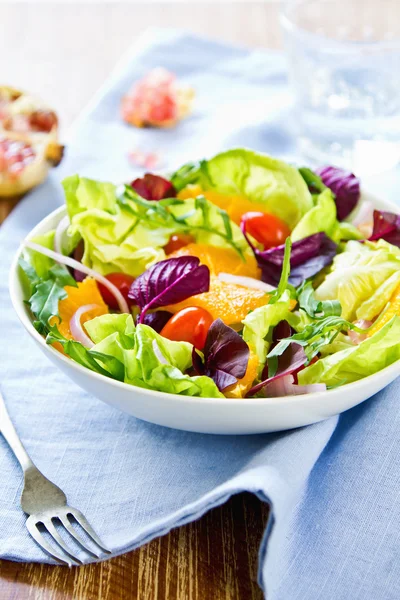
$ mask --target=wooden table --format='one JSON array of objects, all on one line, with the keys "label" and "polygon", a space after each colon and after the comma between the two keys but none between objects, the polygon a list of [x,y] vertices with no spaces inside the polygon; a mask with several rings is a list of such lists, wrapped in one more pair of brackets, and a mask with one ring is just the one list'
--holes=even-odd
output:
[{"label": "wooden table", "polygon": [[[1,82],[36,92],[57,108],[65,131],[107,76],[120,56],[148,26],[180,27],[221,39],[254,46],[280,46],[277,2],[246,3],[222,3],[102,4],[0,4],[0,56],[8,58],[1,61]],[[256,583],[258,550],[267,515],[267,508],[250,494],[240,494],[222,507],[212,511],[196,522],[177,529],[133,552],[100,564],[71,569],[35,564],[22,564],[0,561],[0,600],[223,600],[255,600],[263,597]],[[15,201],[0,201],[0,223],[13,208]]]}]

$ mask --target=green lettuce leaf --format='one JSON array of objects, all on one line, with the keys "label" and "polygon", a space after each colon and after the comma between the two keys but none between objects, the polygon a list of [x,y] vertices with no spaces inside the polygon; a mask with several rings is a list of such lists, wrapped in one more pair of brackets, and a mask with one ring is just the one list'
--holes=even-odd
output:
[{"label": "green lettuce leaf", "polygon": [[335,257],[330,272],[316,290],[315,295],[318,301],[339,300],[342,307],[342,316],[349,321],[360,319],[371,320],[379,314],[389,300],[394,290],[400,282],[400,253],[399,249],[379,239],[379,242],[374,242],[362,244],[355,241],[349,241],[346,245],[345,251]]},{"label": "green lettuce leaf", "polygon": [[334,386],[352,382],[375,373],[392,364],[400,358],[400,317],[395,317],[372,336],[357,345],[343,349],[321,359],[298,373],[298,379],[300,386],[314,383],[324,383],[328,386]]},{"label": "green lettuce leaf", "polygon": [[223,397],[211,378],[204,376],[190,376],[184,373],[192,366],[192,345],[185,342],[174,342],[162,337],[151,328],[145,325],[134,326],[133,319],[130,315],[110,314],[97,317],[85,324],[85,329],[95,343],[93,351],[114,357],[124,365],[125,372],[124,382],[148,389],[193,396],[212,397]]},{"label": "green lettuce leaf", "polygon": [[187,200],[171,199],[156,202],[143,199],[131,188],[127,186],[117,193],[116,188],[112,184],[99,182],[73,176],[63,181],[65,191],[67,207],[71,222],[68,232],[69,238],[75,240],[84,239],[85,252],[81,262],[104,275],[113,272],[123,272],[136,277],[144,272],[149,266],[165,258],[164,247],[172,235],[181,232],[190,232],[197,241],[217,246],[235,248],[239,254],[251,253],[239,227],[230,221],[226,213],[202,197]]},{"label": "green lettuce leaf", "polygon": [[332,316],[341,316],[341,306],[339,300],[334,300],[320,301],[315,298],[315,292],[312,284],[309,280],[308,282],[304,282],[298,290],[298,296],[299,308],[306,313],[310,317],[313,319],[317,319]]},{"label": "green lettuce leaf", "polygon": [[291,304],[291,298],[290,293],[287,289],[282,295],[278,301],[273,304],[269,304],[258,308],[248,314],[243,321],[243,338],[248,344],[250,348],[257,356],[259,360],[259,364],[258,371],[261,372],[265,363],[268,350],[271,344],[271,337],[273,328],[282,320],[290,320],[291,316],[290,308]]},{"label": "green lettuce leaf", "polygon": [[62,183],[64,190],[68,214],[71,221],[76,214],[92,209],[96,209],[114,214],[116,210],[116,186],[111,183],[97,181],[81,177],[77,174],[64,179]]},{"label": "green lettuce leaf", "polygon": [[333,195],[330,189],[326,188],[316,197],[316,205],[304,215],[291,233],[291,237],[294,242],[319,232],[324,232],[337,243],[342,240],[355,239],[361,239],[362,235],[359,230],[349,223],[337,221],[337,215],[336,206]]},{"label": "green lettuce leaf", "polygon": [[185,165],[178,171],[172,175],[172,181],[178,190],[183,188],[190,184],[197,183],[205,190],[213,189],[219,192],[229,195],[242,195],[251,201],[265,205],[265,210],[279,217],[293,228],[300,220],[313,206],[312,197],[304,180],[298,170],[282,161],[270,157],[247,149],[234,149],[217,155],[211,159],[202,161],[199,165]]},{"label": "green lettuce leaf", "polygon": [[79,364],[93,371],[108,377],[122,381],[124,380],[124,365],[119,359],[111,355],[107,355],[93,349],[88,349],[79,342],[73,340],[67,339],[58,331],[57,326],[51,326],[46,338],[46,344],[52,344],[56,342],[61,344],[66,355]]},{"label": "green lettuce leaf", "polygon": [[[23,253],[24,259],[30,264],[37,274],[39,278],[45,278],[50,268],[55,264],[54,260],[38,252],[26,248]],[[52,230],[44,234],[35,237],[31,241],[52,250],[54,249],[54,240],[55,230]]]}]

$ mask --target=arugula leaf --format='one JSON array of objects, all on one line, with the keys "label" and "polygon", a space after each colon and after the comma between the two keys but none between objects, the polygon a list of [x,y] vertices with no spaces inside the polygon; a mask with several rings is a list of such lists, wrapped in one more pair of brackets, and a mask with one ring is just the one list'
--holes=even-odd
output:
[{"label": "arugula leaf", "polygon": [[24,258],[20,258],[19,264],[26,276],[31,286],[30,293],[31,294],[28,303],[32,312],[36,318],[35,326],[42,334],[48,325],[49,318],[58,315],[58,301],[66,298],[67,294],[64,288],[67,285],[76,287],[77,284],[75,280],[66,268],[58,264],[54,264],[48,271],[45,279],[38,276],[34,268]]},{"label": "arugula leaf", "polygon": [[282,267],[281,274],[278,286],[275,292],[272,293],[268,304],[274,304],[279,301],[279,300],[288,287],[288,283],[290,272],[290,258],[291,254],[292,242],[290,238],[288,237],[285,242],[284,255]]},{"label": "arugula leaf", "polygon": [[39,276],[33,266],[22,256],[20,256],[18,262],[20,268],[24,277],[23,283],[26,283],[29,289],[29,295],[31,296],[40,280]]},{"label": "arugula leaf", "polygon": [[348,331],[350,329],[360,333],[364,333],[369,330],[362,329],[339,316],[329,316],[317,320],[313,323],[306,325],[302,331],[280,341],[271,351],[267,357],[268,359],[275,356],[280,356],[287,348],[290,344],[294,341],[303,346],[308,360],[311,361],[321,350],[326,345],[331,344],[339,333]]},{"label": "arugula leaf", "polygon": [[30,307],[34,315],[37,317],[38,321],[46,325],[51,317],[58,314],[58,302],[68,296],[64,288],[59,285],[54,279],[49,279],[38,284],[35,292],[31,297],[29,301]]},{"label": "arugula leaf", "polygon": [[318,301],[315,297],[315,292],[311,282],[307,281],[302,284],[298,291],[298,300],[300,309],[303,309],[311,318],[318,319],[331,316],[341,316],[342,308],[340,302],[336,300]]},{"label": "arugula leaf", "polygon": [[[243,249],[234,238],[232,224],[226,211],[209,202],[202,194],[194,198],[194,207],[185,214],[175,214],[173,208],[190,206],[189,201],[176,198],[169,198],[157,201],[149,201],[142,198],[129,186],[125,186],[122,193],[117,196],[118,203],[137,217],[150,219],[164,228],[170,228],[175,231],[179,230],[183,232],[207,232],[220,237],[235,250],[243,258]],[[202,218],[195,222],[191,221],[200,210]],[[221,219],[223,228],[216,226],[215,222],[217,217]]]},{"label": "arugula leaf", "polygon": [[173,174],[170,179],[174,187],[178,192],[190,184],[198,180],[199,163],[190,162],[184,165]]},{"label": "arugula leaf", "polygon": [[320,176],[310,169],[306,167],[302,167],[298,169],[300,173],[307,185],[309,189],[312,194],[317,194],[323,192],[327,186],[323,182]]}]

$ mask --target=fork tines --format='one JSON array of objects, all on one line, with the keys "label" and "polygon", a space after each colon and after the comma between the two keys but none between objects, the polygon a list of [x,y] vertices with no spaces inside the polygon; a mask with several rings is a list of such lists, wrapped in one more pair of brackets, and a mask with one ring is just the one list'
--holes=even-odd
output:
[{"label": "fork tines", "polygon": [[[93,558],[99,559],[105,554],[110,556],[111,553],[104,544],[90,525],[82,513],[77,509],[66,506],[58,510],[55,515],[53,511],[40,515],[36,514],[28,517],[26,524],[29,532],[36,542],[44,551],[57,560],[69,566],[77,566],[82,565],[85,561],[81,560],[72,549],[71,550],[59,532],[63,530],[67,532],[80,547]],[[89,540],[99,548],[94,549],[91,548],[87,541],[78,533],[71,520],[70,517],[74,519],[86,534]],[[54,543],[50,543],[44,533],[46,532],[51,538]],[[61,524],[61,528],[56,528],[55,523]]]}]

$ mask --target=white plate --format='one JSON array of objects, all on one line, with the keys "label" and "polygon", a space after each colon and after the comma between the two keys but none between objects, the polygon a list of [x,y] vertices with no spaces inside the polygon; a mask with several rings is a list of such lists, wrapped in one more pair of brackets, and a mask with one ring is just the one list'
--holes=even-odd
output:
[{"label": "white plate", "polygon": [[[222,399],[190,397],[147,390],[119,382],[93,372],[74,362],[48,345],[33,326],[29,311],[23,301],[24,297],[18,275],[18,258],[21,251],[21,247],[16,255],[10,270],[9,286],[12,303],[23,325],[49,359],[76,383],[90,393],[107,403],[138,418],[160,425],[194,432],[224,434],[252,434],[284,430],[314,423],[338,414],[355,406],[372,396],[394,380],[400,373],[400,360],[375,374],[353,383],[327,391],[290,397],[257,399]],[[66,212],[64,207],[53,212],[36,226],[27,237],[31,238],[55,228]],[[377,208],[399,213],[398,207],[388,202],[377,199],[364,193],[361,200],[371,202]]]}]

